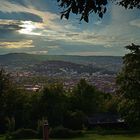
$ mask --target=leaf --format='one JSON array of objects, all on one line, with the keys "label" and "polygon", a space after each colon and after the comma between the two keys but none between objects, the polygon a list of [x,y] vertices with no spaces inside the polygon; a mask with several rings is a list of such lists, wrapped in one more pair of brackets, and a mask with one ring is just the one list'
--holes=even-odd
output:
[{"label": "leaf", "polygon": [[101,18],[103,18],[103,13],[101,11],[99,14],[100,19]]},{"label": "leaf", "polygon": [[72,8],[72,12],[75,14],[78,14],[78,7],[77,6],[73,6]]},{"label": "leaf", "polygon": [[64,15],[65,14],[61,14],[61,17],[59,18],[63,19]]},{"label": "leaf", "polygon": [[89,20],[88,15],[85,15],[84,18],[84,22],[85,20],[88,24]]},{"label": "leaf", "polygon": [[69,13],[71,12],[67,12],[65,15],[65,18],[68,19],[69,19]]},{"label": "leaf", "polygon": [[107,10],[107,9],[105,6],[104,11],[105,14]]},{"label": "leaf", "polygon": [[107,5],[108,1],[107,3],[107,0],[104,0],[103,3],[103,5]]}]

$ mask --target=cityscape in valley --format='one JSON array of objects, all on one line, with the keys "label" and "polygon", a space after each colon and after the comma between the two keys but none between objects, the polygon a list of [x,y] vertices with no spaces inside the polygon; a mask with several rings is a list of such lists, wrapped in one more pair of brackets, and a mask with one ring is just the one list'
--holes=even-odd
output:
[{"label": "cityscape in valley", "polygon": [[106,93],[113,93],[116,89],[115,81],[117,73],[121,70],[122,64],[122,57],[118,56],[81,56],[59,55],[37,55],[33,54],[17,53],[9,53],[11,54],[0,55],[0,67],[5,69],[9,72],[10,72],[12,77],[16,83],[17,83],[20,88],[25,88],[26,90],[37,91],[41,89],[48,83],[51,83],[60,82],[62,83],[65,90],[72,90],[75,85],[81,80],[79,79],[84,79],[89,83],[93,85],[98,89]]},{"label": "cityscape in valley", "polygon": [[140,0],[37,0],[0,0],[0,140],[93,140],[140,140]]}]

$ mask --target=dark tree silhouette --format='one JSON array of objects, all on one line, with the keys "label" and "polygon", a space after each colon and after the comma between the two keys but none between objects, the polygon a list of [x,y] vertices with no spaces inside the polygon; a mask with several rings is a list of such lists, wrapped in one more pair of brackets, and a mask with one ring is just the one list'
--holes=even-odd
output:
[{"label": "dark tree silhouette", "polygon": [[140,87],[140,45],[137,45],[133,44],[125,47],[130,51],[130,52],[123,57],[123,61],[124,65],[121,72],[118,74],[117,79],[117,84],[118,90],[117,92],[120,97],[119,110],[123,118],[130,124],[134,126],[138,125],[139,127],[140,125]]},{"label": "dark tree silhouette", "polygon": [[133,9],[134,7],[140,9],[140,0],[122,0],[118,2],[118,3],[127,9]]},{"label": "dark tree silhouette", "polygon": [[76,14],[80,14],[81,16],[80,20],[85,20],[83,21],[89,22],[89,15],[92,13],[98,14],[99,17],[102,18],[104,14],[107,10],[106,6],[108,2],[108,1],[112,2],[114,1],[118,4],[121,5],[127,9],[133,9],[135,7],[139,9],[140,9],[140,0],[62,0],[57,0],[61,8],[63,8],[63,11],[61,13],[61,20],[64,16],[66,19],[70,19],[69,18],[70,13]]}]

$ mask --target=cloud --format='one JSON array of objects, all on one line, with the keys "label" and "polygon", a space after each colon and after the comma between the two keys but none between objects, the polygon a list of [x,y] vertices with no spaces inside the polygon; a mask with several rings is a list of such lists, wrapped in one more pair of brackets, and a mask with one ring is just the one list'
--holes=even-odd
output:
[{"label": "cloud", "polygon": [[20,21],[16,20],[1,20],[0,18],[0,40],[13,41],[26,39],[27,37],[23,35],[19,34],[19,31],[23,29],[23,27],[20,27],[21,23]]},{"label": "cloud", "polygon": [[140,28],[140,19],[136,19],[131,21],[130,20],[130,25]]},{"label": "cloud", "polygon": [[15,41],[19,40],[17,41],[25,39],[27,37],[23,37],[25,36],[19,34],[18,31],[22,29],[22,27],[20,27],[20,23],[21,25],[20,21],[12,20],[0,20],[0,41],[4,41],[2,40],[7,41]]},{"label": "cloud", "polygon": [[[46,10],[48,3],[49,2],[45,2],[50,0],[42,0],[39,2],[35,2],[35,0],[6,0],[14,4],[16,4],[21,5],[25,7],[32,6],[36,8],[34,9],[38,9],[42,11]],[[51,1],[52,1],[53,0],[51,0]]]},{"label": "cloud", "polygon": [[[11,19],[9,20],[0,20],[0,33],[1,41],[9,43],[2,44],[3,47],[10,46],[9,49],[17,45],[18,51],[24,51],[29,49],[32,53],[37,53],[60,54],[66,54],[73,53],[77,54],[78,52],[82,55],[94,55],[94,53],[101,55],[104,51],[104,55],[111,53],[111,54],[115,54],[123,50],[123,46],[131,44],[132,42],[138,44],[140,43],[139,39],[140,33],[138,29],[131,26],[139,27],[139,19],[138,13],[136,17],[136,11],[124,10],[121,6],[121,8],[113,5],[105,18],[101,20],[93,18],[94,22],[92,24],[91,22],[87,24],[83,22],[80,25],[77,18],[77,21],[72,15],[70,20],[60,20],[60,15],[56,13],[56,8],[53,0],[42,0],[36,3],[35,0],[0,0],[0,19]],[[20,42],[20,40],[24,47],[24,50],[18,42]],[[32,42],[28,43],[26,41],[28,40],[32,40]],[[115,50],[114,53],[109,50]],[[13,42],[14,45],[9,46]],[[23,39],[26,43],[23,44]],[[31,48],[26,46],[30,46],[31,44]]]},{"label": "cloud", "polygon": [[4,31],[8,31],[6,32],[10,31],[8,32],[19,30],[23,28],[19,26],[19,22],[18,21],[6,20],[1,20],[0,18],[0,32]]},{"label": "cloud", "polygon": [[48,49],[59,49],[61,47],[57,45],[54,46],[47,46]]},{"label": "cloud", "polygon": [[120,45],[125,46],[123,45],[127,45],[129,44],[131,40],[128,38],[126,38],[119,36],[106,35],[98,33],[93,33],[89,31],[78,32],[74,31],[63,31],[63,34],[58,32],[53,32],[53,31],[51,32],[46,30],[45,33],[46,31],[45,37],[49,39],[51,39],[55,41],[63,41],[69,43],[77,44],[94,45],[101,45],[107,47],[111,47],[117,44]]},{"label": "cloud", "polygon": [[[12,3],[11,1],[4,0],[6,1],[0,0],[0,11],[4,13],[13,13],[17,14],[15,13],[23,14],[24,19],[25,18],[27,17],[26,21],[27,20],[35,21],[31,19],[33,18],[34,19],[38,19],[45,23],[51,23],[49,22],[53,20],[58,18],[60,17],[56,14],[46,11],[41,11],[33,7],[34,3],[33,5],[28,5],[28,1],[26,1],[26,2],[28,6],[28,7],[23,6],[25,5],[20,5],[16,3]],[[25,16],[24,14],[28,14],[29,16],[26,15]]]},{"label": "cloud", "polygon": [[102,21],[100,20],[98,20],[93,24],[97,25],[101,25],[102,23]]},{"label": "cloud", "polygon": [[42,22],[42,18],[39,16],[32,13],[24,12],[17,12],[19,13],[15,12],[0,12],[0,18],[3,19],[7,19],[11,20],[9,19],[14,20],[24,20],[22,21],[30,20],[36,22]]},{"label": "cloud", "polygon": [[77,27],[71,24],[66,24],[68,25],[64,25],[64,28],[67,30],[77,30]]},{"label": "cloud", "polygon": [[[10,19],[16,20],[19,19],[23,21],[22,24],[22,25],[19,26],[24,28],[19,31],[20,34],[35,35],[46,36],[47,32],[49,34],[48,32],[58,32],[62,34],[64,33],[60,32],[64,30],[63,24],[58,23],[59,20],[60,22],[60,16],[54,13],[50,12],[46,10],[47,11],[40,11],[40,10],[35,8],[34,5],[33,1],[29,0],[31,1],[29,2],[25,0],[24,3],[22,0],[21,2],[16,0],[13,2],[5,0],[6,1],[0,1],[1,2],[0,9],[1,13],[2,13],[6,14],[2,17],[5,17],[7,20],[9,16],[9,20]],[[31,31],[29,33],[29,29],[26,25],[26,27],[22,27],[25,25],[23,22],[30,21],[30,28],[32,23],[32,27],[34,26],[35,28]],[[68,25],[65,25],[65,28],[69,28]],[[33,5],[29,5],[32,3],[33,3]],[[5,15],[7,14],[7,19]],[[9,14],[10,15],[12,16],[10,18]],[[72,25],[69,26],[73,27]],[[45,34],[43,33],[46,32]],[[41,3],[40,1],[39,3]],[[1,19],[1,15],[0,17]],[[25,6],[26,5],[28,6]],[[19,17],[21,18],[18,18]],[[58,33],[57,34],[58,36]]]},{"label": "cloud", "polygon": [[0,44],[0,48],[13,49],[19,49],[24,48],[28,48],[35,47],[32,45],[33,41],[31,40],[23,40],[21,41],[13,41],[7,42],[9,41],[5,42],[2,42],[1,40]]},{"label": "cloud", "polygon": [[31,54],[35,54],[44,55],[48,53],[48,51],[31,51],[26,53]]},{"label": "cloud", "polygon": [[41,32],[38,30],[42,30],[43,27],[41,25],[43,24],[39,23],[38,23],[30,21],[21,21],[21,25],[19,25],[21,28],[21,30],[19,30],[20,35],[21,34],[34,35],[36,35],[41,36]]}]

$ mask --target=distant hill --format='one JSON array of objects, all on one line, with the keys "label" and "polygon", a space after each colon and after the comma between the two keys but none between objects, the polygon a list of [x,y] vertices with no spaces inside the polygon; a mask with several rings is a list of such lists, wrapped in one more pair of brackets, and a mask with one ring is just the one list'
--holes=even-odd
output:
[{"label": "distant hill", "polygon": [[71,74],[76,72],[77,73],[81,74],[82,73],[88,73],[93,74],[91,73],[99,72],[103,74],[115,74],[111,71],[109,71],[103,68],[100,68],[94,67],[91,65],[87,65],[74,63],[70,62],[55,60],[50,60],[52,61],[48,60],[50,61],[45,61],[41,63],[34,65],[32,68],[33,71],[41,74],[48,74],[46,75],[60,73],[67,74],[71,73]]},{"label": "distant hill", "polygon": [[[40,65],[44,62],[51,61],[59,61],[68,62],[66,63],[68,64],[64,63],[68,66],[69,64],[73,63],[90,67],[93,68],[106,69],[107,71],[111,71],[116,73],[117,72],[119,71],[122,65],[122,57],[118,56],[80,56],[62,55],[38,55],[34,54],[18,53],[8,53],[10,54],[0,55],[0,66],[3,67],[7,67],[7,68],[12,70],[13,69],[22,69],[26,68],[27,69],[29,67],[36,66],[37,64]],[[71,62],[71,63],[67,63],[69,62]],[[73,65],[75,64],[71,64]]]}]

